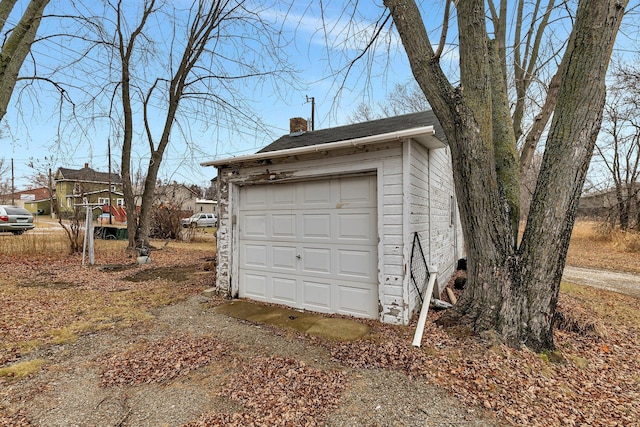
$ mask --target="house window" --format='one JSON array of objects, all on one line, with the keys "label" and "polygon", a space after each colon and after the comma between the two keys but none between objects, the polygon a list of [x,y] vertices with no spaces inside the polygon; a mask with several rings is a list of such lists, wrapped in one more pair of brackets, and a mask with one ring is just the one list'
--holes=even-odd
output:
[{"label": "house window", "polygon": [[102,206],[109,205],[109,199],[107,198],[98,198],[98,204],[100,204]]},{"label": "house window", "polygon": [[64,199],[61,198],[60,201],[60,207],[63,208],[64,208]]},{"label": "house window", "polygon": [[124,205],[124,199],[122,198],[118,198],[116,202],[117,202],[117,206],[119,207],[123,207]]},{"label": "house window", "polygon": [[72,206],[72,200],[71,198],[67,198],[67,208],[71,208]]},{"label": "house window", "polygon": [[113,184],[111,186],[111,191],[114,192],[116,191],[116,186],[117,185]]},{"label": "house window", "polygon": [[80,194],[80,185],[79,183],[75,183],[74,185],[73,194]]}]

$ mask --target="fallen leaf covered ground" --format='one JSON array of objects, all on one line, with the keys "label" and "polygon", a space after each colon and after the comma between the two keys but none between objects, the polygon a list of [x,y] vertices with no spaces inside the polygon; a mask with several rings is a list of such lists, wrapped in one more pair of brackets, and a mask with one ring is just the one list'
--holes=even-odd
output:
[{"label": "fallen leaf covered ground", "polygon": [[[102,254],[100,265],[84,267],[80,256],[65,257],[55,256],[40,256],[35,259],[17,256],[3,258],[3,276],[0,288],[0,299],[2,306],[0,313],[0,366],[17,359],[22,354],[27,354],[34,348],[48,344],[58,344],[73,340],[84,333],[117,327],[126,327],[149,320],[150,309],[183,299],[202,290],[206,286],[211,286],[213,282],[212,274],[193,277],[187,284],[179,279],[187,276],[184,269],[194,272],[202,271],[202,259],[205,254],[201,251],[178,250],[169,248],[152,253],[153,264],[139,266],[120,248],[118,252]],[[147,271],[155,271],[154,275],[146,280],[134,282],[135,277]],[[167,274],[162,274],[162,267],[171,266]]]},{"label": "fallen leaf covered ground", "polygon": [[[434,323],[441,314],[430,312],[421,349],[410,346],[411,337],[394,327],[372,323],[375,339],[366,339],[351,343],[339,343],[331,346],[332,358],[353,367],[396,369],[414,377],[421,377],[444,387],[455,396],[470,405],[482,406],[515,425],[544,426],[558,425],[579,426],[640,426],[640,338],[637,325],[640,321],[640,302],[634,298],[613,294],[616,304],[630,318],[613,317],[607,322],[598,319],[599,314],[583,306],[578,298],[566,295],[561,298],[560,309],[567,318],[576,319],[571,325],[590,325],[595,321],[600,327],[576,327],[574,331],[557,330],[555,336],[558,351],[538,355],[526,349],[516,350],[497,343],[490,335],[474,336],[440,328]],[[609,292],[593,290],[593,298],[609,301]]]},{"label": "fallen leaf covered ground", "polygon": [[322,425],[328,414],[337,406],[345,385],[345,375],[337,371],[326,371],[308,366],[303,362],[291,358],[273,357],[258,357],[243,364],[243,368],[225,385],[220,394],[243,405],[248,410],[231,414],[206,414],[187,426],[193,427],[206,426],[241,426],[256,425],[279,426],[311,426]]},{"label": "fallen leaf covered ground", "polygon": [[219,341],[212,337],[178,336],[152,343],[141,344],[136,348],[120,354],[115,354],[101,360],[102,371],[100,376],[102,386],[116,386],[127,385],[132,386],[151,383],[162,383],[188,373],[215,360],[219,360],[227,354],[228,344]]}]

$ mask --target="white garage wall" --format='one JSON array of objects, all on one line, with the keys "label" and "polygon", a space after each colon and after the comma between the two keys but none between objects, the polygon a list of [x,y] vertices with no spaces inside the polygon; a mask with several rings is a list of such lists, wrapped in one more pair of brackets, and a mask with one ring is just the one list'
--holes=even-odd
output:
[{"label": "white garage wall", "polygon": [[[431,263],[438,266],[439,271],[438,276],[439,291],[443,290],[447,282],[454,271],[457,260],[463,256],[461,229],[456,205],[455,192],[449,147],[430,151],[430,184],[431,198],[430,213],[432,225],[430,241]],[[452,204],[454,211],[454,217],[452,222],[451,214]]]},{"label": "white garage wall", "polygon": [[431,195],[430,186],[430,154],[432,150],[428,150],[419,144],[412,142],[406,144],[407,177],[409,192],[409,197],[407,209],[409,211],[408,219],[406,251],[407,269],[408,273],[406,278],[408,293],[408,300],[407,321],[416,308],[420,307],[420,298],[411,278],[411,256],[414,237],[414,233],[418,233],[427,266],[431,266],[430,241],[430,226],[431,222],[430,207],[430,199]]}]

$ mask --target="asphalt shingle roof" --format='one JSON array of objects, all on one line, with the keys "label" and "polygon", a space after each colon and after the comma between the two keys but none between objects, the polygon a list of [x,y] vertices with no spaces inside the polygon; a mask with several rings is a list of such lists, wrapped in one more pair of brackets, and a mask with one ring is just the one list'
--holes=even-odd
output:
[{"label": "asphalt shingle roof", "polygon": [[[77,181],[109,183],[109,173],[99,172],[89,167],[86,167],[78,170],[59,167],[57,175],[62,178],[57,179],[59,180]],[[122,184],[122,179],[118,174],[112,173],[111,176],[111,184]]]},{"label": "asphalt shingle roof", "polygon": [[284,135],[257,152],[259,153],[330,143],[400,131],[427,126],[434,126],[436,137],[442,141],[446,142],[443,130],[434,113],[430,110],[421,112],[380,119],[354,124],[306,132],[300,134]]}]

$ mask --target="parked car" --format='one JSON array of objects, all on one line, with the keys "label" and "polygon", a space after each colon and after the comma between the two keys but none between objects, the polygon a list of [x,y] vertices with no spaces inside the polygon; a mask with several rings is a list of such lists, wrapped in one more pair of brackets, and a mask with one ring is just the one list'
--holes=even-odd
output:
[{"label": "parked car", "polygon": [[217,227],[217,219],[215,214],[209,213],[196,213],[188,218],[182,219],[181,222],[183,227]]},{"label": "parked car", "polygon": [[0,232],[10,232],[16,235],[22,234],[27,230],[33,229],[34,227],[32,214],[27,210],[21,207],[6,205],[0,205]]}]

